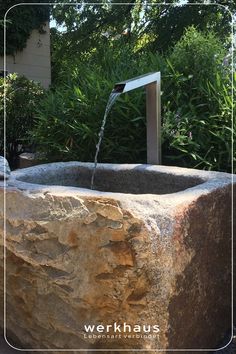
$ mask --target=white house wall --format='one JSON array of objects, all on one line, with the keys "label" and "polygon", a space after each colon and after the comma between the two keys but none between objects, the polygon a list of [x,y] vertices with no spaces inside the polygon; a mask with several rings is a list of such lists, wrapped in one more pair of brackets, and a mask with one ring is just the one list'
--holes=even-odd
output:
[{"label": "white house wall", "polygon": [[[41,83],[43,87],[48,88],[51,82],[51,73],[50,50],[50,31],[48,22],[44,28],[47,33],[40,34],[38,30],[33,30],[30,37],[27,42],[27,46],[21,51],[16,53],[15,57],[8,55],[6,62],[6,69],[9,74],[15,72],[24,75],[28,78],[36,81]],[[0,58],[0,69],[3,70],[4,61],[2,55]]]}]

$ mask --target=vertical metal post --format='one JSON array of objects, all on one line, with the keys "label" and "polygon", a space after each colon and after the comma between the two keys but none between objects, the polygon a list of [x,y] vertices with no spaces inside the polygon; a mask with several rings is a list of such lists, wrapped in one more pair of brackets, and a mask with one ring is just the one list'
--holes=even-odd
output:
[{"label": "vertical metal post", "polygon": [[158,81],[146,85],[146,109],[147,141],[147,164],[161,164],[161,101],[160,97],[161,91],[161,77],[159,72]]}]

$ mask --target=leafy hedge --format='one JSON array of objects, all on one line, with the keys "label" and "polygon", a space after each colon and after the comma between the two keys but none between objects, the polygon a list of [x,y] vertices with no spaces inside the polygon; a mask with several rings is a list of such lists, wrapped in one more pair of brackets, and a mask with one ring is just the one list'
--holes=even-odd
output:
[{"label": "leafy hedge", "polygon": [[[71,69],[69,76],[67,69],[60,73],[55,88],[48,93],[38,107],[37,119],[32,135],[40,150],[45,152],[49,161],[64,160],[70,160],[93,161],[96,143],[107,100],[115,82],[153,71],[162,71],[162,145],[163,163],[205,169],[227,171],[231,171],[231,113],[233,104],[231,94],[230,67],[225,61],[226,52],[222,44],[213,34],[204,34],[191,27],[168,55],[164,58],[157,54],[139,52],[135,53],[131,47],[112,43],[104,44],[103,49],[96,50],[84,60],[73,58],[64,66]],[[101,150],[98,161],[118,163],[146,163],[145,90],[139,89],[126,94],[122,94],[114,106],[108,118]]]},{"label": "leafy hedge", "polygon": [[[30,143],[29,131],[32,130],[34,121],[34,116],[39,102],[42,98],[45,92],[39,84],[22,76],[15,74],[11,74],[7,76],[5,83],[6,109],[6,155],[12,166],[14,166],[22,145],[26,145]],[[3,130],[4,126],[3,122],[4,114],[4,79],[0,77],[0,155],[3,155],[4,143],[3,136],[4,138]]]}]

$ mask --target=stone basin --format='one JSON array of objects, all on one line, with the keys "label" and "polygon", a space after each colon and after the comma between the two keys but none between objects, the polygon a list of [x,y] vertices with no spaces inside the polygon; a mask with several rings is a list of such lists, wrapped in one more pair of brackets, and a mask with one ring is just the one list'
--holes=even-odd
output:
[{"label": "stone basin", "polygon": [[[198,173],[200,171],[186,170],[172,167],[145,165],[130,165],[100,164],[96,170],[94,188],[92,188],[99,191],[132,194],[168,194],[178,192],[205,182],[208,178]],[[22,182],[44,185],[55,185],[76,187],[83,188],[89,188],[94,164],[90,163],[69,162],[67,163],[58,163],[43,165],[30,169],[21,169],[14,173],[14,178]]]},{"label": "stone basin", "polygon": [[[20,348],[46,349],[84,349],[84,353],[97,349],[103,352],[139,351],[164,353],[170,349],[187,349],[188,354],[195,349],[201,349],[207,353],[209,349],[218,348],[226,332],[231,329],[231,238],[232,176],[226,173],[212,172],[165,166],[99,164],[96,172],[94,190],[89,190],[93,163],[68,162],[40,165],[12,172],[6,186],[6,307],[7,339],[13,345]],[[88,332],[88,325],[95,326],[93,332]],[[3,200],[3,185],[0,194]]]}]

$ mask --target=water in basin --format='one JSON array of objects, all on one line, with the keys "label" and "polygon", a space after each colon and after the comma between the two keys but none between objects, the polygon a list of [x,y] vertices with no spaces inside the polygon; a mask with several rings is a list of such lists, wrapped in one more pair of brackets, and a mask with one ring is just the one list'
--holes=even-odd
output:
[{"label": "water in basin", "polygon": [[[175,193],[195,186],[204,182],[204,180],[198,176],[179,174],[168,172],[164,172],[160,171],[160,167],[151,169],[147,168],[146,165],[136,165],[132,168],[126,164],[123,168],[117,165],[98,164],[96,171],[96,176],[93,189],[100,191],[121,193],[138,194],[164,194]],[[93,164],[89,164],[83,163],[78,165],[75,163],[54,163],[43,165],[29,169],[25,173],[21,173],[17,179],[26,182],[44,185],[54,185],[78,187],[90,189],[91,178],[93,173]],[[34,173],[29,173],[31,169]]]}]

